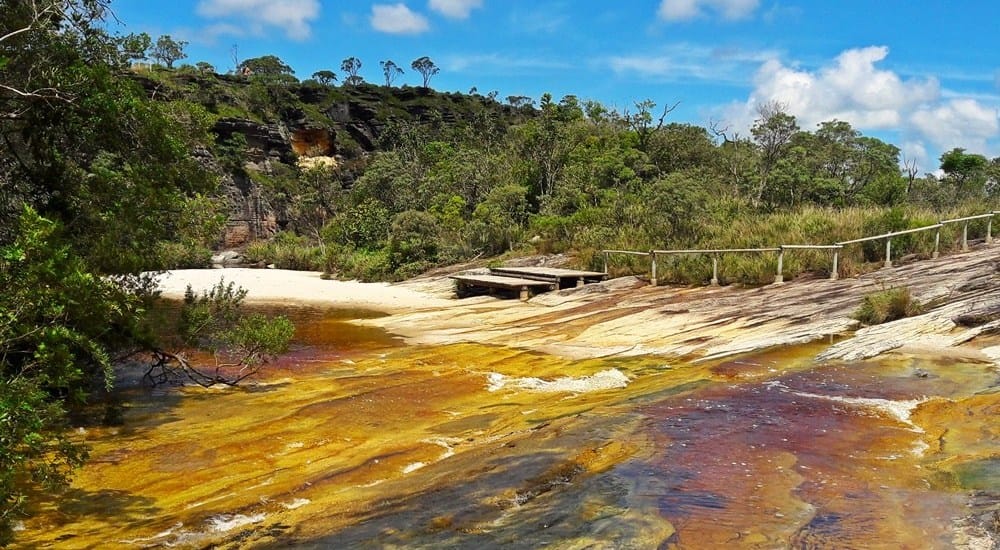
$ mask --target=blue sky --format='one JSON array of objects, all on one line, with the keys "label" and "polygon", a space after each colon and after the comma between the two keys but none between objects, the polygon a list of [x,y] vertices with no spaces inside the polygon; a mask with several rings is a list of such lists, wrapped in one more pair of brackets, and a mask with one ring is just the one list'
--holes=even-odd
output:
[{"label": "blue sky", "polygon": [[189,42],[187,62],[208,61],[223,72],[232,68],[232,45],[237,44],[239,59],[271,54],[281,57],[303,80],[319,69],[339,70],[341,60],[352,55],[363,61],[361,75],[371,82],[383,81],[379,60],[391,60],[407,71],[395,84],[419,85],[421,77],[409,68],[411,60],[428,55],[442,70],[430,83],[437,90],[499,92],[499,97],[575,94],[622,110],[647,97],[661,105],[680,103],[667,120],[705,125],[713,121],[745,134],[760,102],[777,100],[807,129],[830,119],[846,120],[866,134],[892,141],[925,171],[935,171],[940,153],[957,146],[992,157],[1000,155],[1000,35],[996,32],[1000,3],[932,0],[835,1],[755,0],[327,0],[178,0],[170,2],[115,0],[112,6],[124,32],[166,33]]}]

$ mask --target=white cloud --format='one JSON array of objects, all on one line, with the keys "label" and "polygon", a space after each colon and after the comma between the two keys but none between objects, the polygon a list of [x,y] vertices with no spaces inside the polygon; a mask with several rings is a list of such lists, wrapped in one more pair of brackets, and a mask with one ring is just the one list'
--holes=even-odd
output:
[{"label": "white cloud", "polygon": [[428,5],[430,9],[438,12],[450,18],[459,19],[464,19],[469,17],[471,10],[482,7],[484,0],[429,0]]},{"label": "white cloud", "polygon": [[846,121],[859,130],[893,132],[904,138],[904,153],[922,162],[929,162],[934,155],[930,146],[935,150],[962,147],[978,151],[993,149],[1000,132],[997,110],[1000,102],[992,101],[988,95],[972,96],[942,90],[936,78],[904,79],[893,71],[880,68],[876,65],[888,56],[888,47],[867,47],[844,51],[829,63],[815,70],[801,69],[774,59],[763,62],[754,78],[754,87],[745,102],[734,103],[723,109],[721,116],[729,126],[745,134],[755,119],[757,105],[772,101],[780,103],[786,111],[795,116],[803,129],[813,130],[818,123],[835,119]]},{"label": "white cloud", "polygon": [[759,6],[759,0],[662,0],[658,10],[658,16],[662,19],[669,21],[679,21],[690,20],[705,15],[706,10],[713,12],[728,20],[736,20],[749,17]]},{"label": "white cloud", "polygon": [[641,77],[663,82],[681,82],[693,79],[726,84],[740,84],[747,83],[761,63],[776,56],[777,52],[763,51],[746,51],[735,49],[710,48],[688,43],[678,43],[661,49],[657,52],[616,56],[609,57],[599,62],[618,74],[634,74]]},{"label": "white cloud", "polygon": [[381,32],[392,34],[418,34],[429,30],[429,23],[425,17],[412,11],[403,3],[395,4],[377,4],[372,6],[371,24],[374,29]]},{"label": "white cloud", "polygon": [[989,108],[972,99],[955,99],[933,107],[919,109],[911,115],[911,121],[916,130],[927,137],[937,146],[942,149],[961,147],[976,151],[984,151],[987,147],[987,141],[1000,133],[1000,122],[995,108]]},{"label": "white cloud", "polygon": [[197,7],[197,13],[203,17],[227,20],[215,27],[227,29],[231,33],[237,28],[233,20],[249,25],[256,32],[271,27],[282,29],[288,38],[296,40],[306,40],[311,34],[311,22],[318,18],[320,11],[320,2],[316,0],[201,0]]},{"label": "white cloud", "polygon": [[468,71],[483,74],[508,74],[531,70],[560,70],[573,68],[571,64],[560,60],[526,56],[520,57],[496,54],[464,54],[448,57],[444,63],[449,72],[464,72]]},{"label": "white cloud", "polygon": [[755,88],[747,103],[747,108],[754,108],[757,104],[769,101],[776,101],[782,104],[803,123],[810,127],[822,121],[834,119],[850,121],[855,126],[873,129],[897,129],[904,120],[904,114],[920,105],[938,98],[941,90],[936,79],[903,80],[893,72],[879,69],[874,65],[887,56],[889,50],[883,46],[848,50],[840,54],[831,65],[814,72],[805,71],[786,66],[778,60],[771,60],[764,63],[755,77]]}]

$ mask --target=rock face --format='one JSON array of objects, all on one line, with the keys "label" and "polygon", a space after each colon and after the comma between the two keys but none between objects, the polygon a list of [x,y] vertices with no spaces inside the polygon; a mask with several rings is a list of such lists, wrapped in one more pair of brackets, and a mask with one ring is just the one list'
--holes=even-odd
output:
[{"label": "rock face", "polygon": [[[284,123],[264,124],[245,119],[226,118],[218,120],[213,129],[221,142],[229,141],[237,133],[246,139],[246,169],[272,175],[276,164],[295,164],[298,158],[320,156],[331,156],[335,154],[335,133],[328,129],[312,127],[291,128]],[[284,224],[282,212],[269,202],[259,185],[255,184],[245,173],[224,174],[222,188],[230,206],[230,213],[222,243],[225,248],[237,248],[259,239],[268,238],[276,233]]]},{"label": "rock face", "polygon": [[251,160],[258,162],[268,157],[272,157],[279,161],[289,163],[294,162],[294,156],[291,141],[291,131],[283,124],[262,124],[247,119],[229,118],[222,118],[213,126],[213,131],[220,141],[227,141],[235,134],[241,134],[246,138],[248,155]]}]

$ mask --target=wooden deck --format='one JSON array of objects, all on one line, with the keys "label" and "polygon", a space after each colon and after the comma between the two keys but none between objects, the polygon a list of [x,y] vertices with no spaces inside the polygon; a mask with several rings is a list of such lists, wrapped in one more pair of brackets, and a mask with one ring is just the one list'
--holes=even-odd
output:
[{"label": "wooden deck", "polygon": [[526,279],[550,281],[558,285],[558,289],[579,287],[589,283],[604,281],[608,275],[602,272],[573,270],[560,268],[536,267],[500,267],[491,269],[492,273],[505,276],[521,277]]},{"label": "wooden deck", "polygon": [[494,290],[518,292],[519,299],[526,301],[535,293],[583,286],[587,283],[603,281],[608,275],[601,272],[583,271],[555,268],[533,267],[504,267],[500,268],[491,268],[489,274],[454,275],[449,278],[456,280],[456,292],[459,297],[481,294],[484,289],[491,294]]}]

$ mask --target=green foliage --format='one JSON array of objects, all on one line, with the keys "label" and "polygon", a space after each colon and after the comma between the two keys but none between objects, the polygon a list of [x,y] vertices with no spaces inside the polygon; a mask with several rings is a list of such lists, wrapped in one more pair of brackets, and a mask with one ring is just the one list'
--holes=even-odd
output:
[{"label": "green foliage", "polygon": [[421,74],[423,80],[421,85],[425,88],[429,86],[430,79],[435,75],[439,73],[439,69],[429,57],[424,56],[414,60],[411,64],[411,68],[415,71]]},{"label": "green foliage", "polygon": [[333,71],[327,70],[320,70],[312,74],[312,78],[316,80],[320,83],[324,85],[331,85],[332,83],[337,81],[337,75]]},{"label": "green foliage", "polygon": [[269,265],[273,264],[277,269],[284,269],[314,271],[322,271],[325,267],[325,253],[322,246],[312,244],[307,236],[300,236],[290,232],[281,232],[274,239],[265,241],[255,241],[248,246],[245,252],[246,257],[252,262],[261,262]]},{"label": "green foliage", "polygon": [[436,218],[430,213],[412,210],[408,210],[395,216],[391,224],[387,245],[392,265],[398,271],[405,266],[412,264],[406,270],[410,272],[418,272],[437,261],[440,230]]},{"label": "green foliage", "polygon": [[168,68],[173,68],[173,63],[179,60],[187,57],[184,49],[189,43],[185,41],[177,41],[172,39],[170,35],[162,35],[157,40],[152,50],[151,57],[163,64]]},{"label": "green foliage", "polygon": [[923,312],[923,307],[919,302],[913,299],[908,288],[902,287],[895,287],[866,295],[852,317],[867,325],[875,325],[911,316],[918,315]]},{"label": "green foliage", "polygon": [[82,405],[86,398],[86,391],[96,378],[108,388],[112,382],[110,350],[120,346],[137,331],[136,320],[142,312],[142,301],[111,281],[94,275],[67,245],[60,243],[61,228],[26,207],[18,221],[18,236],[12,243],[0,247],[0,350],[0,544],[9,543],[11,522],[23,514],[29,497],[43,490],[54,490],[64,485],[68,474],[85,457],[85,450],[65,433],[67,408]]},{"label": "green foliage", "polygon": [[[188,286],[178,322],[178,331],[185,345],[212,353],[221,364],[217,361],[214,374],[206,374],[191,365],[186,366],[189,374],[194,374],[195,381],[207,385],[214,383],[234,384],[255,373],[256,368],[285,352],[294,333],[294,326],[287,318],[280,316],[271,318],[258,314],[245,314],[242,307],[247,292],[230,283],[221,281],[210,290],[197,294]],[[222,370],[226,368],[240,368],[236,373],[226,376]]]},{"label": "green foliage", "polygon": [[393,272],[388,251],[383,249],[374,250],[364,249],[357,249],[347,246],[332,246],[327,248],[325,267],[325,272],[346,279],[356,279],[364,282],[381,281],[393,279]]},{"label": "green foliage", "polygon": [[271,55],[265,55],[265,56],[247,59],[241,62],[237,68],[241,71],[247,74],[258,77],[277,77],[290,76],[294,74],[294,70],[277,56]]}]

